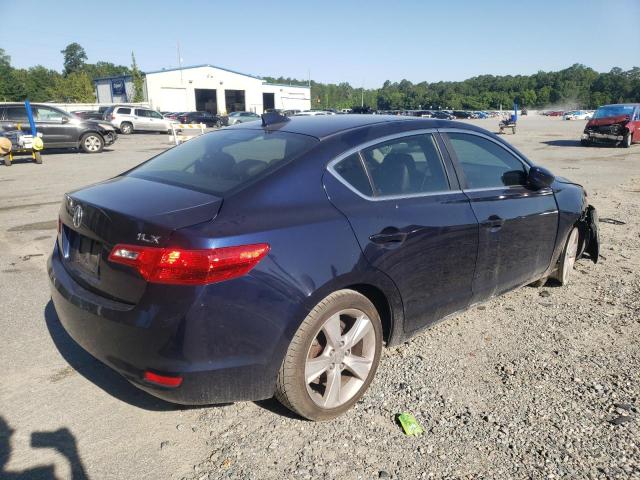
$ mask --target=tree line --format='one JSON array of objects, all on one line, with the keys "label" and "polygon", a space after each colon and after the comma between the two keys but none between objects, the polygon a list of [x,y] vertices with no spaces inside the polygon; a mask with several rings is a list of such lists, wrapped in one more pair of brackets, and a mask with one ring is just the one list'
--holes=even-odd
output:
[{"label": "tree line", "polygon": [[61,52],[63,59],[63,71],[61,72],[39,65],[25,69],[11,67],[11,57],[0,47],[0,101],[22,101],[26,99],[35,102],[43,102],[48,101],[70,103],[90,103],[96,101],[93,80],[97,78],[127,74],[133,76],[134,92],[133,102],[143,101],[143,77],[137,66],[133,52],[131,67],[100,61],[94,64],[87,63],[87,55],[82,46],[75,42],[66,46]]},{"label": "tree line", "polygon": [[[479,110],[510,109],[516,99],[520,106],[532,108],[596,108],[600,105],[610,103],[640,102],[640,67],[635,67],[626,71],[616,67],[605,73],[600,73],[581,64],[575,64],[568,68],[555,72],[540,71],[532,75],[501,76],[483,75],[460,81],[421,82],[415,84],[405,79],[399,82],[385,81],[381,88],[373,89],[354,88],[349,83],[327,84],[310,81],[312,108],[350,108],[363,105],[378,110],[425,109],[450,109]],[[265,81],[306,86],[309,81],[278,77],[266,77]]]},{"label": "tree line", "polygon": [[[600,73],[581,64],[575,64],[568,68],[554,72],[540,71],[532,75],[482,75],[462,81],[449,81],[413,83],[405,79],[398,82],[385,81],[381,88],[367,89],[354,87],[346,82],[336,84],[279,77],[263,77],[267,82],[306,86],[310,83],[312,108],[350,108],[362,106],[377,110],[422,109],[454,109],[477,110],[510,109],[515,99],[522,106],[530,108],[594,108],[607,103],[640,102],[640,67],[635,67],[625,71],[616,67],[605,73]],[[104,61],[87,64],[87,55],[82,46],[75,42],[66,46],[61,52],[63,59],[63,71],[59,72],[39,65],[25,69],[12,67],[10,57],[0,47],[0,101],[21,101],[27,99],[36,102],[50,101],[61,102],[95,102],[93,79],[126,74],[132,75],[135,93],[133,101],[143,101],[143,76],[138,68],[132,52],[132,66],[118,65]]]}]

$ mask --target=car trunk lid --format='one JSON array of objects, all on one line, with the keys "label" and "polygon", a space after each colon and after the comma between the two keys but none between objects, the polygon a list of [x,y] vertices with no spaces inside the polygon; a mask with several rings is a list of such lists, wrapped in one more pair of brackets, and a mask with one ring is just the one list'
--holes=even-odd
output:
[{"label": "car trunk lid", "polygon": [[140,299],[146,287],[146,282],[134,269],[108,261],[109,254],[116,244],[130,244],[162,247],[168,244],[171,234],[174,230],[213,220],[221,207],[222,199],[214,195],[172,185],[126,176],[122,176],[69,194],[60,211],[61,224],[58,238],[63,264],[71,276],[87,289],[111,299],[134,304]]}]

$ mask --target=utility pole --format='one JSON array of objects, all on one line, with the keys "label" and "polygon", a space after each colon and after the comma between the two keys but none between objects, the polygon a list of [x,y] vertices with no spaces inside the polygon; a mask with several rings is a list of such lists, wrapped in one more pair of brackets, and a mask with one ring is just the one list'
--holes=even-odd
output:
[{"label": "utility pole", "polygon": [[182,59],[180,49],[179,41],[177,41],[177,49],[178,63],[180,71],[181,85],[183,82],[182,61]]},{"label": "utility pole", "polygon": [[361,95],[361,108],[363,108],[364,104],[364,78],[362,82]]}]

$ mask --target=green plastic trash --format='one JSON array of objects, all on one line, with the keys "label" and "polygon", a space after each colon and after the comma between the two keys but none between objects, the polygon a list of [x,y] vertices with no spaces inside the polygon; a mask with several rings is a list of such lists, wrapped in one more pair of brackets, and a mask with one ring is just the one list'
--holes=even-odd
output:
[{"label": "green plastic trash", "polygon": [[414,436],[422,434],[423,430],[419,423],[416,420],[414,416],[408,413],[402,413],[397,415],[397,419],[403,429],[405,434]]}]

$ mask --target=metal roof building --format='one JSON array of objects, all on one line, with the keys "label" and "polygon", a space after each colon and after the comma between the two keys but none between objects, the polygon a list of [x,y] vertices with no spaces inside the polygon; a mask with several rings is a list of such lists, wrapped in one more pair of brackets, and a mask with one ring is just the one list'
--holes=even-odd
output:
[{"label": "metal roof building", "polygon": [[[212,113],[225,114],[235,111],[251,111],[261,114],[267,109],[296,110],[309,110],[311,104],[309,87],[269,84],[259,77],[208,64],[145,72],[145,98],[153,108],[162,111],[208,111]],[[111,103],[124,100],[114,100],[113,89],[113,81],[119,86],[118,78],[95,79],[98,103]],[[123,79],[126,94],[130,89],[126,88],[127,82]]]}]

